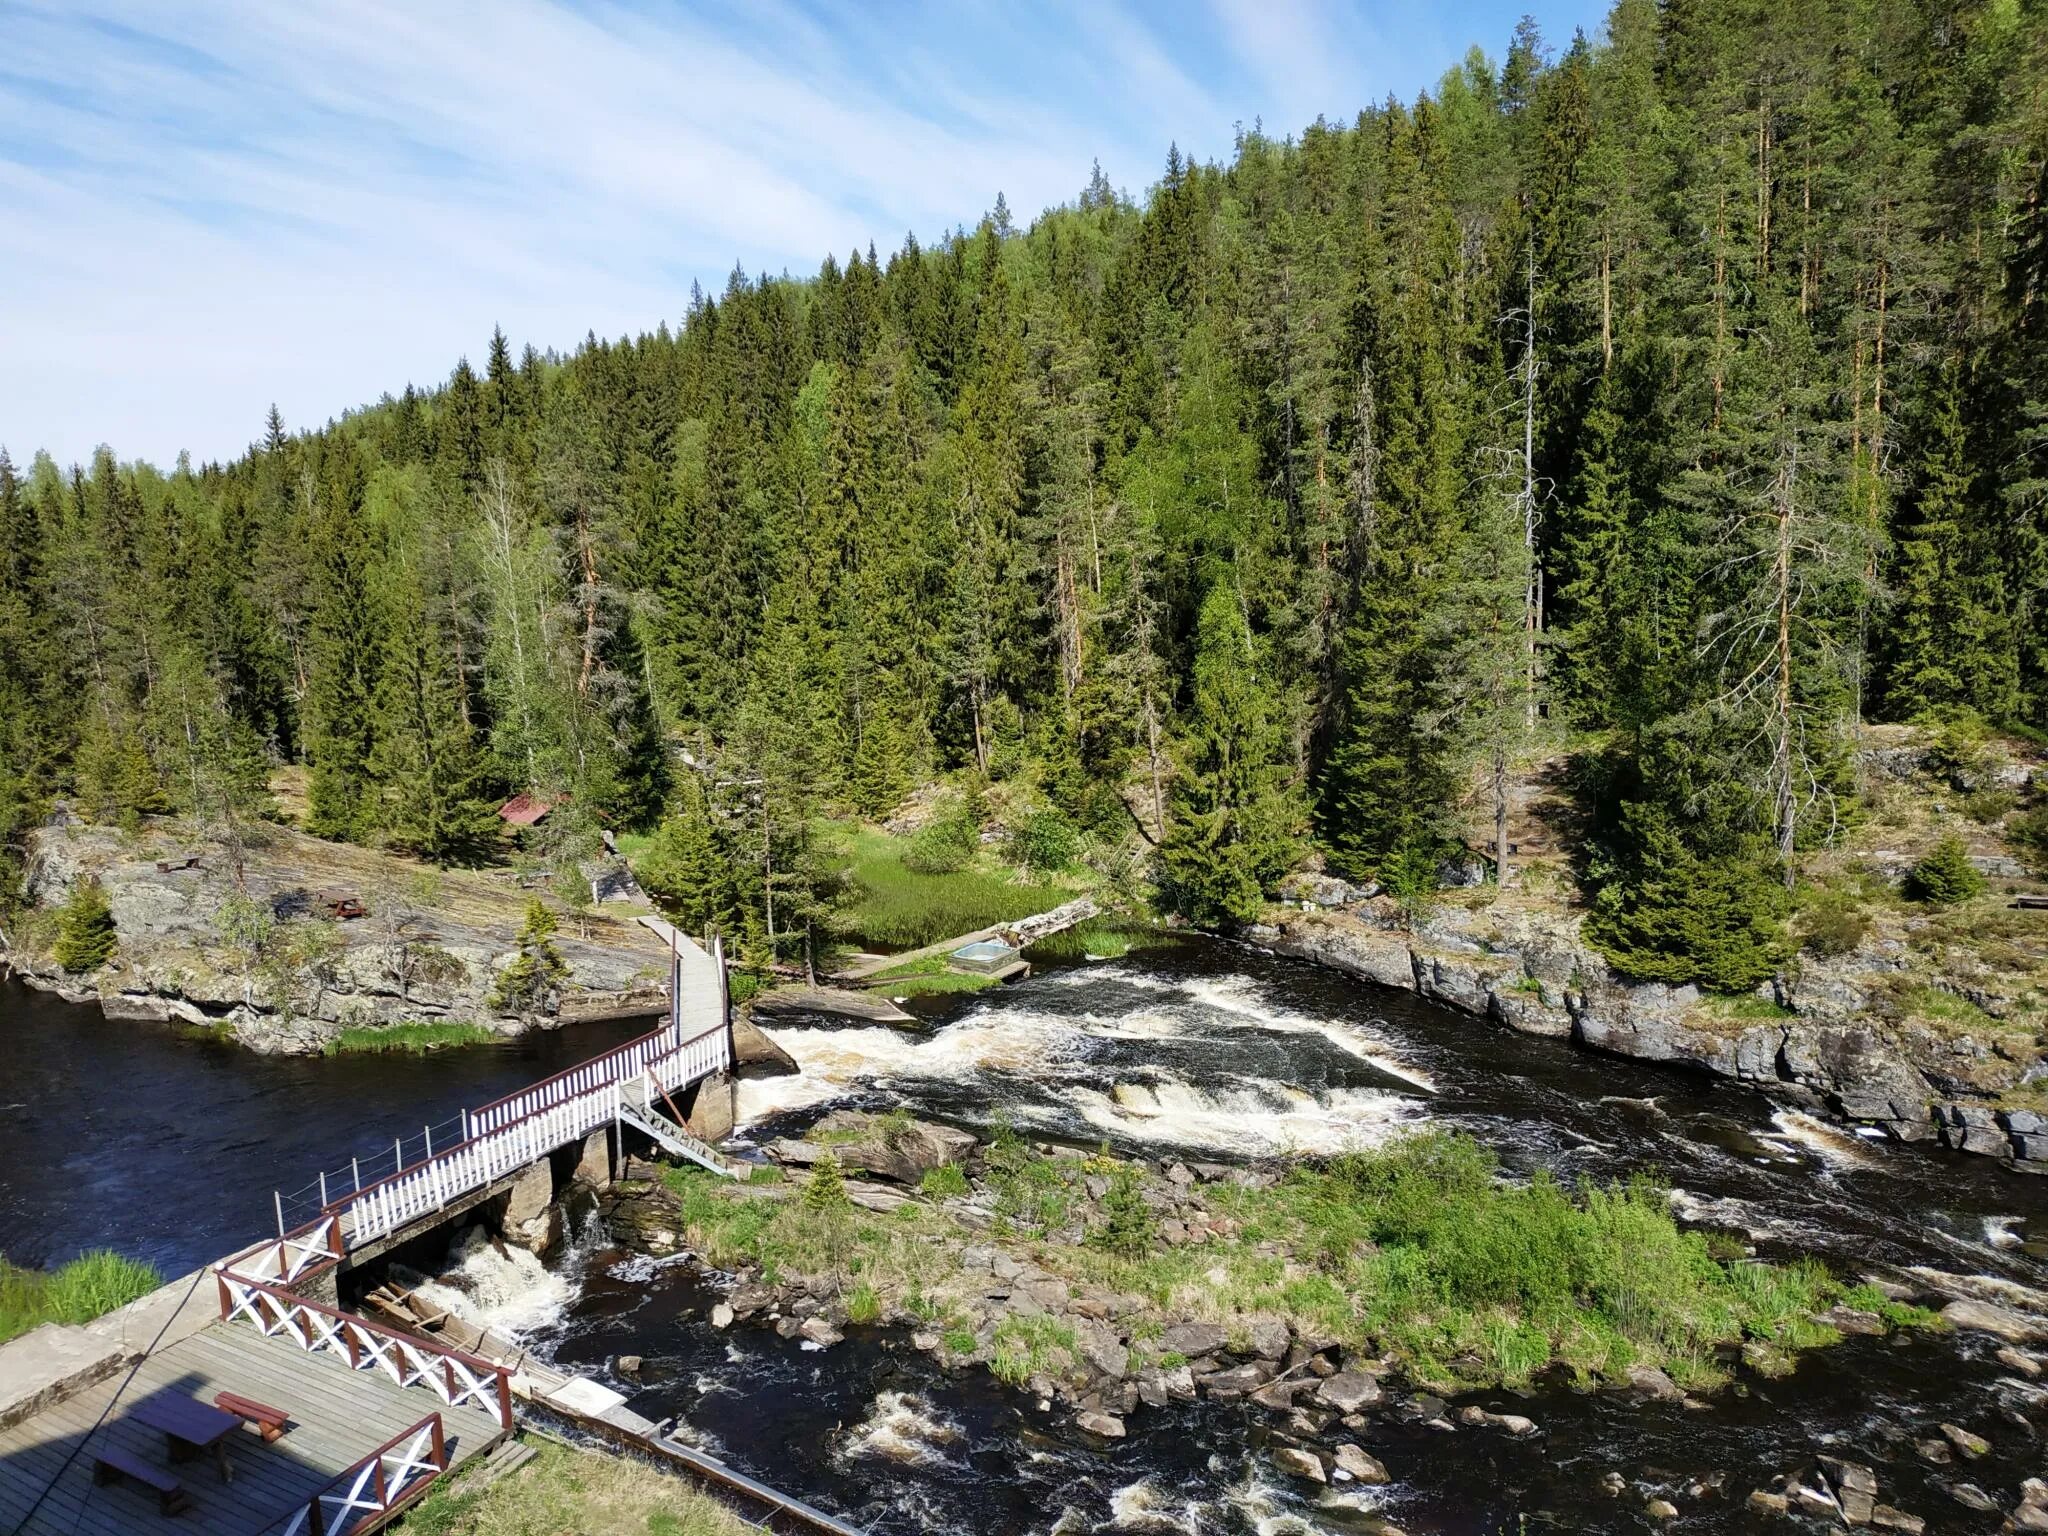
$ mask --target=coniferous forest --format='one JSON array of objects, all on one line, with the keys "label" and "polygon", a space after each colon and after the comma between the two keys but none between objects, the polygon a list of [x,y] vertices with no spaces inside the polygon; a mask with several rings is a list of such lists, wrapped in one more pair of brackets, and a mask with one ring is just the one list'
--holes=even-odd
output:
[{"label": "coniferous forest", "polygon": [[489,854],[503,798],[526,790],[564,808],[553,835],[655,829],[691,874],[679,906],[767,946],[821,898],[812,822],[826,810],[881,816],[934,776],[1016,784],[1087,837],[1134,848],[1167,908],[1204,922],[1244,919],[1303,857],[1401,893],[1428,889],[1537,743],[1568,741],[1588,826],[1581,867],[1599,943],[1633,975],[1745,988],[1776,964],[1800,860],[1854,817],[1851,744],[1865,722],[1972,717],[2021,734],[2048,731],[2048,11],[2039,0],[1620,0],[1600,38],[1547,39],[1525,21],[1496,63],[1476,50],[1430,93],[1282,138],[1244,129],[1227,165],[1166,153],[1161,179],[1135,201],[1096,173],[1073,201],[1021,225],[1005,205],[939,238],[826,258],[812,277],[733,275],[647,334],[546,353],[494,334],[448,375],[312,429],[277,416],[235,462],[159,469],[104,450],[83,467],[0,459],[0,830],[9,849],[60,798],[101,819],[177,810],[228,832],[263,814],[276,769],[304,766],[306,829],[458,863]]}]

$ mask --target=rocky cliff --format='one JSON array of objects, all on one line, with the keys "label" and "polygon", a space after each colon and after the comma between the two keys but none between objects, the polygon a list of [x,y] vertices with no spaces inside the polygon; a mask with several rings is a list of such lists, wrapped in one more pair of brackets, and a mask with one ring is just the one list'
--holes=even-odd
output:
[{"label": "rocky cliff", "polygon": [[[666,1007],[667,960],[661,943],[617,907],[563,916],[554,943],[570,972],[560,990],[527,1014],[505,1013],[490,1001],[497,975],[514,956],[529,891],[513,870],[437,871],[382,853],[267,826],[244,852],[239,885],[226,849],[173,819],[152,819],[136,832],[62,821],[33,835],[26,884],[39,909],[8,933],[2,960],[25,980],[76,1001],[98,1001],[109,1016],[172,1021],[231,1030],[234,1040],[263,1052],[317,1052],[346,1027],[426,1020],[465,1022],[508,1034],[585,1019],[653,1014]],[[79,879],[99,878],[108,896],[120,943],[112,961],[86,977],[64,973],[50,956],[55,913]],[[361,917],[335,917],[351,903],[364,909]]]},{"label": "rocky cliff", "polygon": [[[2048,1171],[2048,1120],[2028,1104],[2046,1080],[2035,999],[1944,992],[1903,941],[1884,939],[1832,960],[1809,957],[1751,998],[1706,997],[1695,987],[1632,982],[1616,973],[1582,937],[1578,914],[1532,903],[1444,904],[1415,919],[1379,897],[1327,910],[1293,910],[1250,933],[1254,941],[1530,1034],[1570,1039],[1594,1049],[1701,1070],[1750,1084],[1907,1141],[1939,1140],[1962,1150],[2004,1158],[2032,1171]],[[1916,1016],[1922,987],[1966,1003],[1981,1020]]]}]

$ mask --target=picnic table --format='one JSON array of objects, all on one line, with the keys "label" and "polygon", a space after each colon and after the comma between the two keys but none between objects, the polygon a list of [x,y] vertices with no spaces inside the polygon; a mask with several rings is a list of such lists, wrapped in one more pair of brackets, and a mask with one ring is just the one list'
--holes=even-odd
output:
[{"label": "picnic table", "polygon": [[187,1460],[212,1448],[220,1478],[224,1483],[232,1480],[226,1437],[241,1427],[240,1417],[189,1397],[163,1394],[142,1399],[130,1410],[129,1417],[165,1434],[171,1461]]}]

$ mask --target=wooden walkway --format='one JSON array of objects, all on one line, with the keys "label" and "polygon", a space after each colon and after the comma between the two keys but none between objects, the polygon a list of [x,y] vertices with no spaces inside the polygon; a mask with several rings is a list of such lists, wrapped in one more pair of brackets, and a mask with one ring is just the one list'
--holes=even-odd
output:
[{"label": "wooden walkway", "polygon": [[[306,1353],[284,1337],[265,1336],[245,1323],[217,1324],[162,1349],[129,1375],[124,1372],[0,1433],[0,1531],[22,1536],[127,1536],[159,1530],[181,1536],[256,1536],[278,1524],[371,1450],[438,1410],[442,1415],[450,1468],[493,1447],[504,1434],[496,1415],[475,1406],[450,1407],[373,1371],[352,1371],[335,1353]],[[229,1437],[233,1481],[223,1485],[210,1457],[183,1462],[172,1468],[194,1502],[191,1510],[174,1518],[159,1515],[154,1493],[133,1484],[94,1485],[93,1452],[104,1439],[157,1467],[167,1466],[164,1436],[123,1417],[127,1409],[151,1394],[183,1395],[209,1403],[221,1389],[287,1410],[292,1427],[270,1446],[246,1428]],[[81,1440],[83,1446],[26,1526],[21,1523],[39,1494]],[[91,1427],[118,1387],[121,1399],[97,1433]]]}]

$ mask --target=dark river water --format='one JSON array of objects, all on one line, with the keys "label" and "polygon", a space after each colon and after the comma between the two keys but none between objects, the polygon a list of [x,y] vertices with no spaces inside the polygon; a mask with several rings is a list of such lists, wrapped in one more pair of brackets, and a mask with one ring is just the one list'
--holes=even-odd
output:
[{"label": "dark river water", "polygon": [[[472,1249],[464,1262],[468,1302],[539,1351],[603,1377],[707,1448],[876,1532],[1311,1532],[1736,1531],[1792,1528],[1746,1512],[1747,1492],[1826,1453],[1875,1466],[1882,1500],[1927,1517],[1930,1532],[1998,1530],[2001,1516],[1968,1511],[1947,1485],[1971,1482],[2008,1510],[2043,1464],[2048,1392],[1995,1360],[1995,1340],[1959,1333],[1848,1340],[1776,1381],[1745,1375],[1700,1406],[1654,1405],[1557,1386],[1479,1400],[1537,1421],[1535,1438],[1377,1422],[1360,1438],[1395,1477],[1387,1489],[1310,1491],[1270,1470],[1260,1409],[1208,1404],[1132,1415],[1129,1439],[1105,1447],[982,1374],[947,1375],[886,1330],[861,1331],[823,1354],[745,1327],[717,1334],[702,1320],[715,1296],[686,1264],[635,1259],[590,1233],[547,1275]],[[831,1102],[902,1103],[971,1125],[1002,1117],[1038,1133],[1155,1156],[1268,1157],[1372,1144],[1426,1122],[1463,1128],[1497,1149],[1511,1171],[1547,1167],[1565,1179],[1661,1175],[1682,1218],[1745,1234],[1766,1257],[1818,1256],[1845,1275],[1879,1274],[2048,1311],[2048,1180],[2007,1173],[1984,1160],[1866,1141],[1728,1084],[1536,1040],[1291,961],[1211,942],[1054,970],[994,994],[922,1005],[924,1029],[796,1027],[771,1031],[806,1071],[742,1085],[742,1112],[756,1138],[805,1123]],[[0,1252],[35,1262],[104,1242],[175,1266],[211,1257],[265,1224],[271,1185],[348,1157],[366,1113],[398,1126],[486,1099],[608,1043],[596,1033],[557,1035],[510,1049],[371,1061],[268,1062],[10,992],[0,993],[0,1113]],[[1991,1441],[1984,1460],[1932,1467],[1914,1451],[1948,1421]],[[620,1353],[645,1357],[637,1384],[609,1375]],[[1661,1495],[1681,1513],[1658,1527],[1643,1506]]]}]

